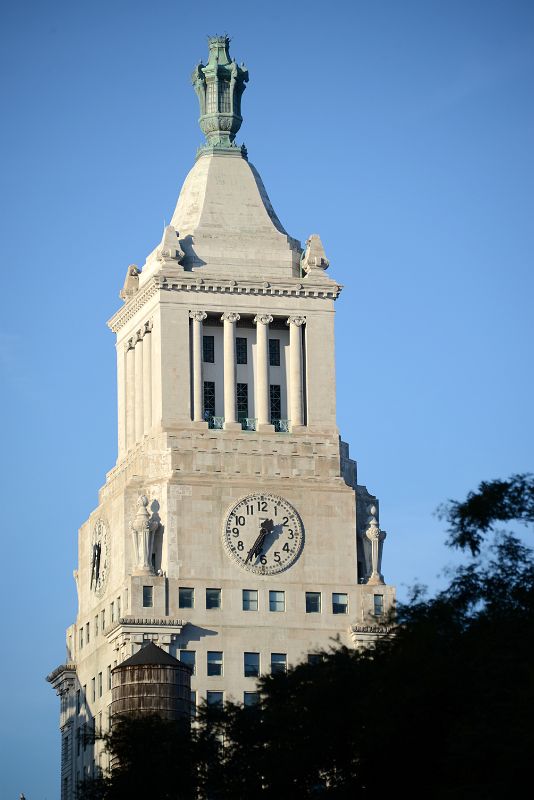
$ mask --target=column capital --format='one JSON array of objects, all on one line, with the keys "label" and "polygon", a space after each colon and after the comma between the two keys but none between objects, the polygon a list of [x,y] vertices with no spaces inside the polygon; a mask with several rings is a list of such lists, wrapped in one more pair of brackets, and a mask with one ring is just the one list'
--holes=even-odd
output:
[{"label": "column capital", "polygon": [[129,338],[124,344],[124,348],[126,352],[135,349],[135,345],[137,340],[137,336],[136,336]]},{"label": "column capital", "polygon": [[236,312],[228,311],[229,312],[224,312],[221,317],[221,321],[227,321],[231,323],[236,323],[240,318],[240,314]]},{"label": "column capital", "polygon": [[287,326],[288,325],[294,325],[298,327],[303,326],[306,322],[306,317],[303,316],[293,315],[289,317],[288,317],[286,321]]},{"label": "column capital", "polygon": [[273,322],[273,316],[269,314],[259,314],[254,317],[253,323],[256,324],[260,323],[264,325],[268,325]]},{"label": "column capital", "polygon": [[189,318],[194,320],[198,322],[202,322],[203,321],[207,318],[207,314],[205,311],[195,310],[190,310],[189,313]]},{"label": "column capital", "polygon": [[143,330],[143,336],[148,333],[151,333],[153,328],[153,321],[149,320],[144,323]]}]

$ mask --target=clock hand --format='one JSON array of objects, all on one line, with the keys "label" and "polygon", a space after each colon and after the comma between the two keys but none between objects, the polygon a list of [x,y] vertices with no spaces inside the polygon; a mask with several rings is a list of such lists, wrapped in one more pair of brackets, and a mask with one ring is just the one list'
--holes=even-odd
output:
[{"label": "clock hand", "polygon": [[90,589],[92,589],[94,576],[95,572],[96,558],[96,544],[93,545],[92,562],[91,576],[90,585]]},{"label": "clock hand", "polygon": [[95,577],[95,585],[98,583],[100,570],[101,548],[101,543],[97,543],[96,548],[96,554]]},{"label": "clock hand", "polygon": [[259,534],[252,547],[249,551],[246,559],[245,564],[252,560],[252,558],[259,556],[261,552],[263,544],[267,534],[271,532],[274,526],[273,521],[269,519],[264,521],[261,526]]}]

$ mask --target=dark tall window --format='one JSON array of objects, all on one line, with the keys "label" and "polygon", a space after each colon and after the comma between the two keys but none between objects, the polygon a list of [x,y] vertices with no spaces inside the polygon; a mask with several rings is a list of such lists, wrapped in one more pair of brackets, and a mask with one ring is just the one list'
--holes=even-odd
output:
[{"label": "dark tall window", "polygon": [[203,361],[207,363],[214,363],[214,336],[208,335],[203,335]]},{"label": "dark tall window", "polygon": [[280,339],[269,339],[269,360],[270,366],[280,366]]},{"label": "dark tall window", "polygon": [[215,382],[211,381],[204,381],[204,416],[215,416]]},{"label": "dark tall window", "polygon": [[243,419],[248,418],[248,383],[237,383],[237,411],[238,421],[242,421]]},{"label": "dark tall window", "polygon": [[281,389],[280,385],[270,385],[270,415],[271,423],[276,420],[281,420]]},{"label": "dark tall window", "polygon": [[247,337],[236,337],[236,364],[247,364]]}]

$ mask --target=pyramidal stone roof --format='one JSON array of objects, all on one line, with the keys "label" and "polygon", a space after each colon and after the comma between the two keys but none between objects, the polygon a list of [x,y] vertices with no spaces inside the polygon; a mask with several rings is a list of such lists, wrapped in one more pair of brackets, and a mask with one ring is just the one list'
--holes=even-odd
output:
[{"label": "pyramidal stone roof", "polygon": [[136,653],[118,665],[119,667],[130,666],[155,665],[179,667],[185,666],[178,660],[152,642],[150,642]]},{"label": "pyramidal stone roof", "polygon": [[230,58],[228,37],[214,36],[209,39],[209,59],[206,65],[200,63],[193,72],[192,81],[200,103],[200,126],[206,137],[206,142],[198,151],[196,161],[184,183],[170,224],[165,230],[162,242],[150,255],[139,277],[140,287],[161,268],[161,252],[174,254],[175,267],[181,271],[194,271],[201,275],[235,278],[256,277],[290,278],[300,276],[301,243],[287,234],[275,213],[258,172],[248,161],[246,149],[235,144],[235,136],[241,125],[241,96],[248,81],[248,71],[244,65],[239,66]]}]

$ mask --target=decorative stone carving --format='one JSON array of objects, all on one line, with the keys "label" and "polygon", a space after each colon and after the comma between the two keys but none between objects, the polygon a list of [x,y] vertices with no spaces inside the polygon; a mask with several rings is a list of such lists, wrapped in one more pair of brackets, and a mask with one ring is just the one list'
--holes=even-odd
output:
[{"label": "decorative stone carving", "polygon": [[377,520],[377,507],[372,504],[369,508],[370,516],[368,526],[365,533],[366,538],[371,542],[371,555],[372,571],[367,583],[373,585],[384,585],[384,579],[380,572],[382,551],[382,544],[386,537],[386,532],[380,529]]},{"label": "decorative stone carving", "polygon": [[194,310],[189,312],[189,318],[194,320],[198,322],[203,322],[207,317],[207,312],[198,310]]},{"label": "decorative stone carving", "polygon": [[130,523],[130,529],[132,534],[134,554],[136,564],[134,574],[154,574],[152,562],[152,557],[154,541],[154,536],[159,526],[159,522],[151,519],[147,508],[149,501],[145,495],[141,495],[138,499],[137,504],[137,513],[134,521]]},{"label": "decorative stone carving", "polygon": [[302,270],[307,273],[320,270],[325,270],[329,267],[329,262],[327,258],[320,238],[318,234],[313,234],[306,240],[306,247],[301,262]]},{"label": "decorative stone carving", "polygon": [[132,297],[138,292],[139,286],[139,279],[140,269],[134,264],[128,266],[125,281],[123,287],[119,293],[120,298],[125,301],[126,301]]},{"label": "decorative stone carving", "polygon": [[180,246],[179,235],[175,228],[171,225],[167,225],[164,230],[161,242],[156,251],[156,257],[159,262],[175,262],[179,265],[185,255]]},{"label": "decorative stone carving", "polygon": [[295,316],[291,315],[286,321],[286,325],[294,325],[298,327],[300,327],[306,323],[306,317],[302,316],[295,315]]},{"label": "decorative stone carving", "polygon": [[256,324],[260,323],[264,325],[268,325],[273,322],[273,316],[269,314],[259,314],[254,317],[253,323]]},{"label": "decorative stone carving", "polygon": [[221,321],[225,321],[225,320],[231,323],[235,323],[239,321],[240,317],[239,313],[229,311],[231,312],[224,312],[221,317]]}]

